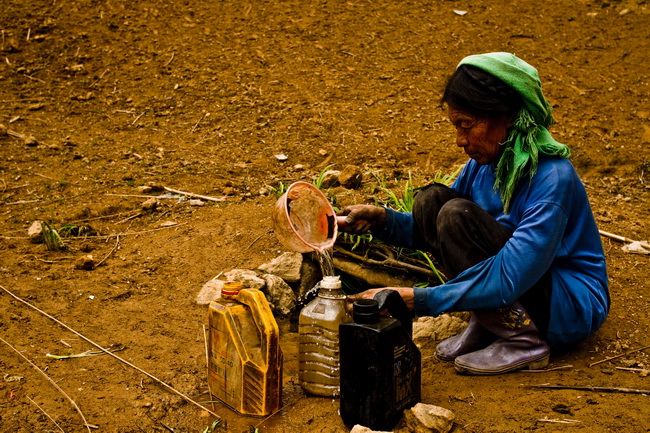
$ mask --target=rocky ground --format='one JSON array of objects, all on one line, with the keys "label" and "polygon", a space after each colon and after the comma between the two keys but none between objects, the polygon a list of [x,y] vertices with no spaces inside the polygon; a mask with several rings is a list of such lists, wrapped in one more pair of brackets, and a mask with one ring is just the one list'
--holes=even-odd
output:
[{"label": "rocky ground", "polygon": [[[333,188],[330,193],[338,205],[386,199],[381,185],[399,192],[410,175],[417,186],[431,181],[437,173],[450,174],[466,160],[453,141],[454,132],[437,103],[446,78],[464,55],[489,51],[511,51],[537,67],[557,121],[551,133],[573,149],[572,161],[583,179],[601,230],[635,240],[650,240],[650,160],[646,150],[650,142],[650,84],[646,62],[650,41],[649,6],[645,0],[554,0],[545,2],[381,1],[260,2],[40,1],[3,0],[0,4],[0,281],[0,367],[0,431],[87,431],[79,414],[61,392],[32,366],[36,366],[74,400],[95,432],[203,432],[215,418],[127,365],[105,355],[55,361],[45,354],[75,354],[96,349],[84,340],[10,295],[7,291],[63,323],[197,401],[208,401],[203,330],[207,307],[196,303],[197,292],[211,278],[236,268],[255,269],[286,251],[271,233],[271,213],[277,190],[296,180],[314,181],[325,167],[360,166],[365,179],[358,189]],[[481,378],[460,376],[433,356],[436,339],[423,343],[423,401],[455,412],[454,432],[650,432],[648,394],[589,389],[529,389],[535,384],[648,390],[649,352],[650,310],[647,291],[650,257],[622,252],[623,242],[603,236],[610,276],[612,310],[604,327],[570,353],[552,358],[552,371]],[[215,431],[348,431],[339,418],[337,400],[306,396],[297,385],[297,332],[290,318],[279,318],[285,355],[283,410],[268,419],[241,417],[222,406],[209,407],[223,418]],[[51,251],[28,240],[28,227],[38,219],[59,230],[75,227],[73,235],[62,238],[66,249]],[[146,192],[138,186],[162,185],[162,191]],[[142,206],[155,195],[158,204]],[[80,261],[92,255],[92,267]],[[172,191],[193,192],[203,199]]]}]

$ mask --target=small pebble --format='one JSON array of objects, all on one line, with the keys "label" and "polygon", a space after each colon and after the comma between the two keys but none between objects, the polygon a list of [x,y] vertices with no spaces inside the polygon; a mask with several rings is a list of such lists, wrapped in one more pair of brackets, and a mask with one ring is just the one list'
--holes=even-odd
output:
[{"label": "small pebble", "polygon": [[26,136],[24,139],[24,144],[29,147],[34,147],[38,145],[39,144],[35,137],[31,136]]}]

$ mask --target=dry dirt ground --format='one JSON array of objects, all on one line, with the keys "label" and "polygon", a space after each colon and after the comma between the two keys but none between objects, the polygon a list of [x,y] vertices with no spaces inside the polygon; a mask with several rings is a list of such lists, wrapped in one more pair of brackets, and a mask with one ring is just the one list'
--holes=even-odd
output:
[{"label": "dry dirt ground", "polygon": [[[600,229],[636,240],[650,239],[650,113],[647,56],[650,51],[650,4],[645,0],[456,1],[244,1],[0,0],[0,121],[9,131],[0,130],[0,285],[105,347],[123,348],[118,355],[198,401],[207,401],[203,328],[207,309],[193,302],[204,281],[236,267],[255,268],[284,250],[271,233],[270,212],[276,197],[268,186],[315,178],[326,165],[357,165],[398,185],[410,172],[419,185],[431,180],[436,170],[447,174],[464,161],[464,154],[455,147],[451,128],[437,102],[445,79],[464,55],[490,51],[512,51],[537,67],[556,114],[555,137],[573,147],[572,161],[585,181]],[[649,389],[650,352],[633,350],[650,345],[649,257],[621,252],[622,243],[603,237],[610,273],[612,308],[609,319],[597,333],[568,354],[551,358],[554,371],[481,378],[457,376],[450,365],[432,358],[435,341],[423,348],[423,401],[450,409],[457,415],[454,432],[650,432],[650,397],[646,394],[584,390],[543,390],[524,387],[533,384]],[[0,432],[60,431],[45,413],[67,432],[86,431],[70,402],[23,358],[29,359],[75,400],[96,432],[202,432],[214,419],[139,372],[106,355],[56,361],[44,355],[92,351],[94,347],[1,290],[0,295]],[[214,409],[224,418],[216,431],[347,431],[337,414],[337,400],[305,396],[297,385],[296,335],[291,323],[283,319],[284,375],[284,410],[268,419],[240,417],[218,404]],[[45,220],[55,227],[91,225],[98,235],[64,239],[68,250],[52,252],[27,240],[27,229],[34,220]],[[222,199],[194,207],[186,200],[163,198],[155,212],[144,212],[140,206],[148,198],[135,187],[152,184]],[[371,176],[358,191],[338,191],[338,204],[374,200]],[[90,253],[101,265],[92,270],[76,269],[77,260]],[[616,355],[625,355],[593,367],[589,364]]]}]

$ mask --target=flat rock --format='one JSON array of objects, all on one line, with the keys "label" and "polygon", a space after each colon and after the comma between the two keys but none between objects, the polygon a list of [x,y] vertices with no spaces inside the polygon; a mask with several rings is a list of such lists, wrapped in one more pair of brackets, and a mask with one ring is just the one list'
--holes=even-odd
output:
[{"label": "flat rock", "polygon": [[286,252],[271,261],[260,266],[258,269],[265,272],[282,278],[285,282],[292,283],[300,281],[301,275],[301,267],[303,260],[302,254],[297,252]]},{"label": "flat rock", "polygon": [[85,255],[81,257],[76,261],[75,266],[77,269],[86,270],[93,270],[95,267],[95,263],[94,259],[92,255]]},{"label": "flat rock", "polygon": [[321,187],[325,189],[331,188],[335,186],[339,185],[339,176],[341,172],[337,170],[327,170],[323,175],[323,179],[321,183]]},{"label": "flat rock", "polygon": [[244,289],[245,288],[257,289],[259,290],[265,287],[266,283],[265,280],[259,277],[256,271],[248,269],[234,269],[227,272],[222,276],[225,281],[241,282]]},{"label": "flat rock", "polygon": [[453,426],[455,415],[452,411],[438,406],[423,403],[419,403],[410,409],[404,411],[404,415],[397,433],[448,433]]},{"label": "flat rock", "polygon": [[212,279],[205,283],[196,298],[197,304],[202,305],[207,305],[213,300],[221,298],[221,291],[225,282],[221,280],[216,279]]},{"label": "flat rock", "polygon": [[265,274],[261,276],[266,281],[266,287],[264,290],[272,306],[273,313],[277,316],[288,316],[296,306],[296,297],[291,287],[281,278],[275,275],[269,274]]},{"label": "flat rock", "polygon": [[458,317],[447,314],[441,314],[440,316],[434,317],[427,316],[418,318],[413,324],[413,340],[417,343],[422,343],[423,341],[436,340],[441,341],[457,334],[463,331],[468,323]]},{"label": "flat rock", "polygon": [[158,199],[153,197],[152,197],[141,204],[141,209],[146,212],[150,213],[155,211],[158,205]]},{"label": "flat rock", "polygon": [[391,432],[377,431],[373,430],[367,427],[357,424],[351,429],[350,433],[389,433]]},{"label": "flat rock", "polygon": [[356,189],[360,187],[362,183],[363,179],[363,174],[361,170],[358,166],[352,165],[347,165],[341,172],[338,178],[340,184],[347,189]]},{"label": "flat rock", "polygon": [[40,220],[37,220],[32,223],[28,230],[28,237],[32,243],[43,243],[44,241],[42,223]]}]

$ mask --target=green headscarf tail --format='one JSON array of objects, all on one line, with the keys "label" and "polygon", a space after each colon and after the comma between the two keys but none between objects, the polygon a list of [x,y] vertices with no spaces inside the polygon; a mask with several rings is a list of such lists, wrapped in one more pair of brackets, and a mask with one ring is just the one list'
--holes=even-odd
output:
[{"label": "green headscarf tail", "polygon": [[521,179],[528,173],[531,180],[537,170],[539,154],[563,157],[570,157],[570,149],[565,145],[554,140],[547,128],[553,124],[552,108],[544,97],[540,80],[536,69],[513,54],[500,52],[467,56],[457,66],[466,65],[474,66],[498,78],[518,92],[523,100],[523,106],[514,122],[508,138],[502,143],[504,150],[496,168],[494,189],[499,191],[505,212],[509,211],[510,203],[513,194]]}]

